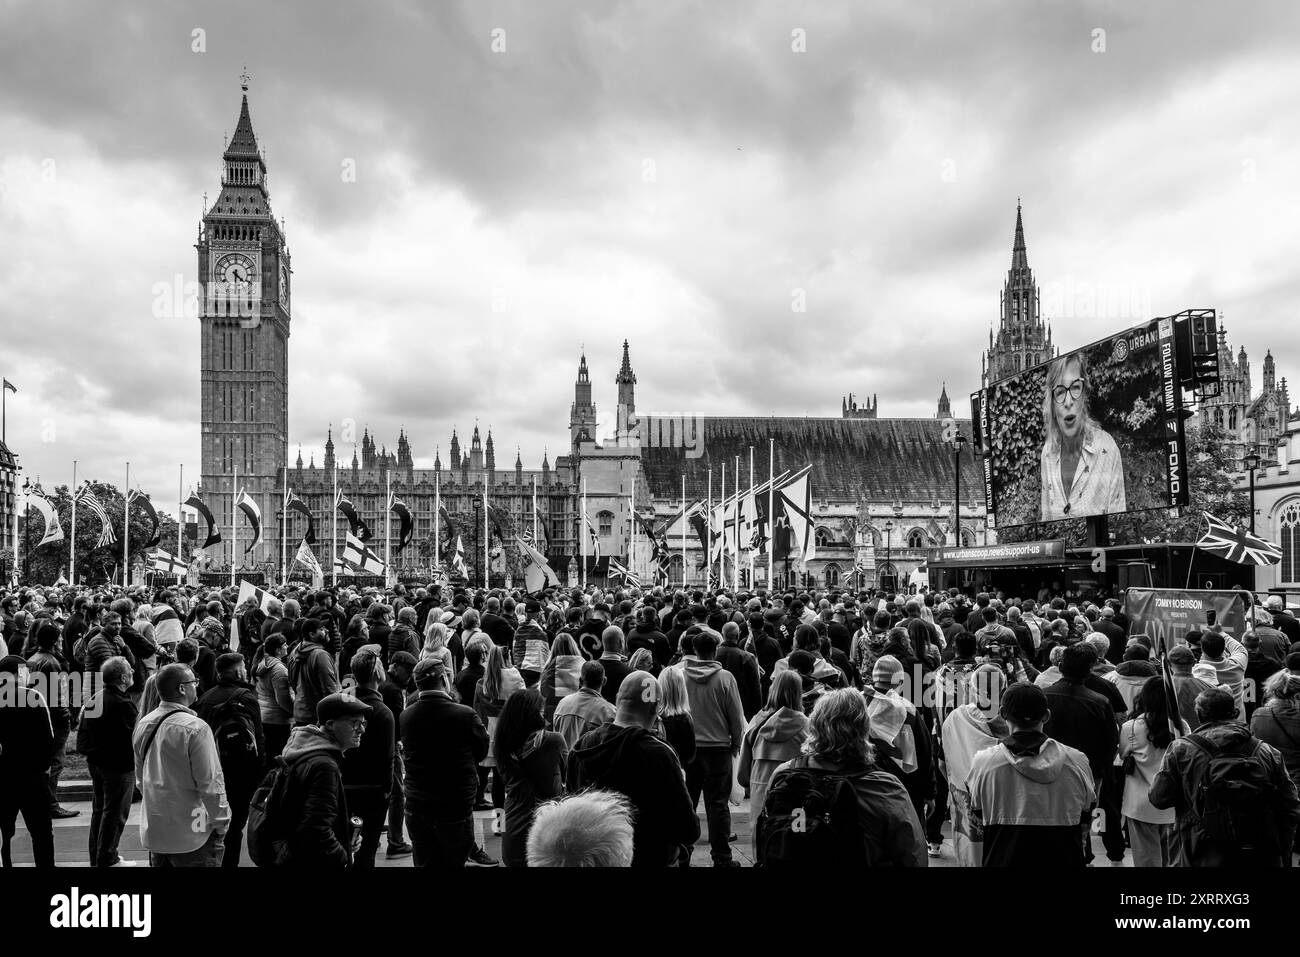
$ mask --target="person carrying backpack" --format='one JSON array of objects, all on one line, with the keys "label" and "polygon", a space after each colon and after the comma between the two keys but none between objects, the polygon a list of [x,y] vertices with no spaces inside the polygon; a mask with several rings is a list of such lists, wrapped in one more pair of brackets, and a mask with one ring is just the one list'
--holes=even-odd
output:
[{"label": "person carrying backpack", "polygon": [[231,818],[224,840],[225,851],[221,866],[228,868],[238,867],[250,803],[265,764],[266,748],[257,693],[247,679],[245,662],[241,653],[224,653],[216,661],[217,683],[197,700],[193,711],[212,728],[224,779]]},{"label": "person carrying backpack", "polygon": [[1300,798],[1279,750],[1255,737],[1246,726],[1238,723],[1239,704],[1230,689],[1215,687],[1201,693],[1195,703],[1200,726],[1192,733],[1172,742],[1148,795],[1153,808],[1175,810],[1183,867],[1245,866],[1250,867],[1284,867],[1300,818]]},{"label": "person carrying backpack", "polygon": [[924,833],[908,793],[895,776],[874,766],[868,741],[870,724],[865,698],[852,687],[830,691],[819,698],[811,716],[803,755],[780,766],[769,781],[765,802],[756,824],[758,866],[801,869],[805,873],[826,866],[865,867],[925,867],[929,865]]},{"label": "person carrying backpack", "polygon": [[333,656],[325,645],[329,640],[329,622],[323,618],[302,619],[298,627],[299,642],[293,649],[287,662],[289,682],[294,694],[294,726],[308,725],[314,720],[318,703],[329,695],[340,691],[341,687]]},{"label": "person carrying backpack", "polygon": [[354,828],[349,814],[341,767],[344,754],[360,744],[372,708],[349,693],[331,693],[317,704],[317,724],[295,727],[284,750],[253,796],[248,822],[249,855],[257,866],[321,870],[348,869],[363,837],[359,828]]}]

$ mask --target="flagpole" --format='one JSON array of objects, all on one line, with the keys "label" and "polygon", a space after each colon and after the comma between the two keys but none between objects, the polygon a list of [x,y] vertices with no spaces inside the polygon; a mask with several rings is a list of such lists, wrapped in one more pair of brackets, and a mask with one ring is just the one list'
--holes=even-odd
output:
[{"label": "flagpole", "polygon": [[723,588],[725,584],[725,553],[727,549],[726,532],[726,517],[725,513],[726,505],[725,459],[721,464],[721,474],[720,479],[721,483],[720,494],[721,524],[719,543],[719,555],[718,588]]},{"label": "flagpole", "polygon": [[686,488],[686,478],[683,470],[682,481],[682,495],[683,509],[681,521],[682,571],[682,585],[683,591],[686,587],[687,555],[687,544],[686,531],[687,519]]},{"label": "flagpole", "polygon": [[705,517],[706,521],[706,540],[704,544],[704,556],[706,562],[702,563],[705,570],[704,586],[707,590],[708,579],[712,572],[711,552],[712,540],[712,523],[713,519],[712,510],[712,471],[710,466],[708,474]]},{"label": "flagpole", "polygon": [[741,502],[739,486],[739,473],[740,457],[735,455],[735,482],[737,490],[736,495],[735,514],[733,522],[734,536],[733,569],[733,591],[739,591],[739,567],[740,551],[739,524]]},{"label": "flagpole", "polygon": [[767,518],[768,571],[767,578],[769,591],[773,590],[775,578],[774,573],[774,535],[775,531],[774,518],[774,438],[769,440],[769,479],[768,488],[769,506]]},{"label": "flagpole", "polygon": [[533,488],[532,491],[532,512],[533,544],[535,548],[538,542],[537,527],[537,476],[533,474],[532,481]]},{"label": "flagpole", "polygon": [[385,469],[386,485],[386,502],[387,508],[385,514],[386,521],[385,526],[385,542],[386,546],[385,557],[385,587],[388,587],[389,576],[391,567],[391,519],[393,503],[391,489],[391,471]]},{"label": "flagpole", "polygon": [[636,522],[635,501],[635,476],[632,482],[630,496],[629,507],[631,515],[630,529],[628,543],[628,566],[633,575],[637,574],[635,563],[635,550]]},{"label": "flagpole", "polygon": [[123,575],[122,579],[124,591],[129,585],[129,515],[130,493],[130,465],[129,460],[126,464],[126,483],[124,493],[124,523],[123,546]]},{"label": "flagpole", "polygon": [[489,574],[489,557],[490,543],[489,520],[489,507],[487,491],[487,483],[485,478],[483,489],[484,535],[484,563],[483,567],[484,589],[489,588],[490,581]]},{"label": "flagpole", "polygon": [[337,588],[337,521],[338,499],[338,467],[336,461],[332,473],[333,497],[333,506],[331,510],[332,522],[332,549],[330,557],[331,573],[331,586]]},{"label": "flagpole", "polygon": [[179,558],[182,553],[182,538],[184,499],[183,488],[183,463],[179,465],[178,483],[177,550],[176,554]]},{"label": "flagpole", "polygon": [[434,567],[437,568],[440,558],[440,514],[441,510],[440,503],[440,469],[435,471],[435,499],[434,532]]},{"label": "flagpole", "polygon": [[586,569],[586,538],[588,533],[586,517],[587,513],[587,484],[585,475],[582,479],[582,495],[581,512],[582,512],[578,534],[580,541],[581,551],[580,555],[581,561],[580,572],[582,589],[584,594],[587,586]]},{"label": "flagpole", "polygon": [[231,543],[231,585],[234,586],[236,579],[237,545],[238,529],[236,515],[238,510],[236,504],[238,496],[238,465],[235,461],[232,465],[232,501],[231,530],[232,534]]},{"label": "flagpole", "polygon": [[73,468],[71,526],[70,556],[69,567],[69,584],[75,587],[75,565],[76,531],[77,480],[77,461],[74,459]]},{"label": "flagpole", "polygon": [[[754,446],[750,445],[749,450],[750,495],[752,498],[754,491]],[[748,548],[749,566],[749,587],[752,591],[754,587],[754,559],[753,548]],[[751,532],[751,543],[752,541],[752,530]]]},{"label": "flagpole", "polygon": [[282,587],[287,586],[288,563],[287,554],[288,501],[289,497],[287,483],[287,464],[284,469],[282,486],[283,490],[282,509],[282,531],[281,554]]}]

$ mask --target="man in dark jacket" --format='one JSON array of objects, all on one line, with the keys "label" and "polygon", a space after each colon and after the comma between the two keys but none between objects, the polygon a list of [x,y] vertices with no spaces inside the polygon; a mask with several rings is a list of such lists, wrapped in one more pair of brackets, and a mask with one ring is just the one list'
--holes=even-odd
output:
[{"label": "man in dark jacket", "polygon": [[395,754],[392,786],[389,801],[387,857],[394,858],[412,854],[412,846],[405,840],[404,827],[405,809],[403,792],[404,764],[402,755],[397,747],[400,716],[404,710],[407,690],[413,686],[412,676],[417,660],[406,652],[396,652],[388,663],[387,674],[377,690],[392,716],[394,725]]},{"label": "man in dark jacket", "polygon": [[355,693],[357,700],[372,708],[361,744],[345,755],[343,763],[343,778],[350,811],[362,820],[360,845],[351,865],[355,869],[373,869],[381,835],[384,830],[394,778],[394,764],[396,743],[394,718],[378,689],[384,676],[383,662],[375,655],[363,652],[354,656],[351,661],[351,671],[356,683]]},{"label": "man in dark jacket", "polygon": [[763,614],[756,612],[749,615],[747,621],[749,633],[744,648],[756,657],[760,668],[760,699],[765,702],[772,681],[773,671],[776,663],[781,657],[780,645],[765,626]]},{"label": "man in dark jacket", "polygon": [[257,693],[247,679],[245,659],[239,653],[224,653],[216,660],[216,684],[201,695],[194,705],[194,712],[212,728],[221,764],[231,817],[224,839],[223,868],[239,867],[244,827],[247,821],[252,796],[259,783],[265,760],[266,748]]},{"label": "man in dark jacket", "polygon": [[1279,595],[1272,595],[1267,599],[1266,606],[1272,618],[1273,627],[1282,632],[1290,644],[1300,642],[1300,622],[1286,610],[1284,599]]},{"label": "man in dark jacket", "polygon": [[673,749],[652,733],[658,708],[658,686],[653,676],[641,671],[627,675],[615,698],[616,713],[614,721],[584,735],[571,756],[569,775],[570,791],[589,787],[613,790],[625,795],[634,808],[632,867],[664,867],[674,864],[682,848],[692,845],[701,831],[683,779],[682,768]]},{"label": "man in dark jacket", "polygon": [[1098,620],[1092,625],[1093,631],[1105,635],[1109,640],[1109,649],[1106,655],[1106,659],[1117,666],[1123,659],[1123,654],[1127,640],[1124,630],[1115,621],[1115,610],[1108,605],[1100,609]]},{"label": "man in dark jacket", "polygon": [[286,840],[286,853],[283,863],[287,867],[337,870],[349,867],[359,835],[352,832],[341,767],[344,753],[360,744],[371,709],[351,694],[333,693],[321,699],[317,707],[317,723],[294,728],[282,756],[290,771],[280,811],[292,826]]},{"label": "man in dark jacket", "polygon": [[58,784],[64,765],[66,746],[71,726],[69,692],[66,674],[70,668],[59,652],[61,638],[58,625],[45,618],[38,625],[36,635],[37,651],[27,661],[30,674],[41,676],[40,689],[45,696],[51,719],[53,735],[53,747],[48,777],[49,796],[52,818],[56,820],[78,817],[79,811],[63,808],[58,802]]},{"label": "man in dark jacket", "polygon": [[1262,646],[1262,642],[1257,630],[1246,634],[1243,639],[1248,655],[1244,678],[1245,682],[1244,697],[1246,720],[1248,725],[1255,710],[1263,703],[1264,685],[1268,678],[1284,668],[1282,661],[1266,654]]},{"label": "man in dark jacket", "polygon": [[406,824],[414,847],[414,862],[417,867],[463,867],[474,849],[473,808],[478,782],[477,764],[487,756],[489,742],[486,729],[473,708],[456,703],[449,692],[449,679],[441,658],[429,658],[417,664],[414,675],[420,697],[400,715],[400,740],[406,766],[405,785]]},{"label": "man in dark jacket", "polygon": [[[1094,784],[1098,786],[1110,772],[1118,745],[1118,727],[1111,704],[1105,697],[1088,689],[1085,684],[1096,657],[1090,646],[1080,643],[1066,648],[1059,667],[1063,678],[1045,689],[1050,713],[1042,733],[1062,744],[1079,750],[1087,756]],[[1122,860],[1124,852],[1122,833],[1118,837],[1118,844],[1108,829],[1105,839],[1108,857],[1113,861]],[[1087,814],[1081,822],[1085,861],[1091,861],[1091,815]]]},{"label": "man in dark jacket", "polygon": [[495,645],[509,648],[514,636],[514,623],[501,615],[501,603],[496,597],[492,597],[487,600],[480,627],[491,639]]},{"label": "man in dark jacket", "polygon": [[333,658],[324,644],[328,639],[328,623],[322,618],[302,619],[299,626],[301,639],[289,656],[288,667],[290,687],[294,690],[294,725],[301,726],[310,723],[315,716],[318,702],[341,689]]},{"label": "man in dark jacket", "polygon": [[619,627],[611,625],[604,630],[601,639],[603,654],[598,658],[605,671],[606,681],[601,694],[613,705],[618,690],[624,677],[631,671],[626,657],[623,652],[625,647],[623,631]]},{"label": "man in dark jacket", "polygon": [[656,674],[670,662],[672,653],[667,637],[658,627],[658,615],[654,609],[648,605],[642,607],[638,614],[638,620],[628,636],[627,648],[630,656],[643,646],[651,651],[654,661]]},{"label": "man in dark jacket", "polygon": [[384,660],[385,664],[390,660],[393,654],[399,651],[405,651],[418,659],[423,643],[421,637],[415,630],[417,614],[414,608],[406,606],[397,613],[397,621],[387,638]]},{"label": "man in dark jacket", "polygon": [[123,621],[117,612],[109,612],[104,615],[98,631],[88,638],[84,656],[85,672],[89,675],[98,675],[104,663],[110,658],[116,656],[125,657],[135,668],[136,662],[133,653],[129,651],[126,643],[120,636]]},{"label": "man in dark jacket", "polygon": [[78,751],[85,756],[93,787],[93,806],[89,834],[89,862],[91,867],[133,866],[134,862],[123,862],[118,853],[118,843],[127,823],[134,790],[134,756],[132,741],[137,712],[129,694],[132,681],[131,667],[124,657],[114,656],[107,661],[101,671],[102,686],[90,703],[82,710],[76,745]]},{"label": "man in dark jacket", "polygon": [[740,695],[744,717],[747,722],[761,709],[763,703],[759,673],[759,663],[756,656],[740,647],[740,629],[738,623],[727,621],[722,628],[722,641],[716,652],[716,659],[735,679]]},{"label": "man in dark jacket", "polygon": [[34,860],[36,867],[54,867],[53,831],[49,810],[48,773],[53,743],[49,716],[43,698],[20,681],[19,671],[26,668],[23,659],[11,654],[0,661],[0,698],[18,705],[0,707],[0,859],[5,867],[12,867],[11,842],[16,830],[16,820],[20,811],[32,841]]},{"label": "man in dark jacket", "polygon": [[[1253,736],[1248,728],[1236,721],[1238,710],[1235,698],[1227,688],[1216,687],[1199,694],[1195,704],[1200,723],[1194,734],[1174,739],[1151,786],[1148,799],[1156,809],[1174,808],[1183,867],[1278,867],[1286,865],[1300,816],[1300,798],[1279,750]],[[1259,788],[1253,806],[1233,812],[1228,826],[1238,834],[1237,840],[1229,845],[1202,824],[1211,760],[1222,755],[1241,756],[1256,766]]]}]

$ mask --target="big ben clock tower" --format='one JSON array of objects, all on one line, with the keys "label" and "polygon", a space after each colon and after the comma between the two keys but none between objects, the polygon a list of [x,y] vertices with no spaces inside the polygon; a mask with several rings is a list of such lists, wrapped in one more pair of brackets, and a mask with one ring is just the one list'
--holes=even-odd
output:
[{"label": "big ben clock tower", "polygon": [[[270,560],[279,562],[277,528],[281,482],[279,470],[287,465],[287,341],[290,333],[291,267],[284,236],[270,209],[266,166],[257,144],[249,116],[247,73],[242,78],[243,99],[236,127],[224,151],[220,195],[205,212],[197,244],[201,339],[201,477],[204,500],[212,510],[222,532],[223,554],[211,556],[216,564],[250,566]],[[241,516],[237,552],[232,552],[231,533],[232,495],[243,488],[256,500],[261,511],[265,543],[246,555],[252,536]]]}]

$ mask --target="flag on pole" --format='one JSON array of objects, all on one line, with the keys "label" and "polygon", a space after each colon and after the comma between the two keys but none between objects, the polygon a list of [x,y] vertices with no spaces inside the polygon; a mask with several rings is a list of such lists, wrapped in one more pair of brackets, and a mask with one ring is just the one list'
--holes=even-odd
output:
[{"label": "flag on pole", "polygon": [[588,556],[591,561],[592,565],[599,564],[601,558],[599,538],[595,527],[591,520],[590,515],[584,516],[592,547],[592,553]]},{"label": "flag on pole", "polygon": [[636,588],[642,587],[638,576],[615,558],[611,557],[609,561],[609,570],[611,574],[619,578],[623,583]]},{"label": "flag on pole", "polygon": [[162,549],[154,549],[149,555],[151,566],[154,571],[169,575],[184,576],[188,571],[188,563],[182,558]]},{"label": "flag on pole", "polygon": [[365,573],[373,575],[385,575],[386,566],[371,549],[356,536],[348,531],[341,557],[343,562]]},{"label": "flag on pole", "polygon": [[318,560],[305,537],[301,541],[294,558],[294,564],[301,564],[305,567],[315,576],[319,575],[323,578],[323,571]]},{"label": "flag on pole", "polygon": [[262,527],[260,509],[246,490],[242,490],[236,500],[236,506],[246,517],[254,532],[253,539],[244,551],[246,555],[259,545],[262,539]]},{"label": "flag on pole", "polygon": [[1196,543],[1198,548],[1239,564],[1266,565],[1278,564],[1282,558],[1281,547],[1238,526],[1232,526],[1207,513],[1202,513],[1207,525],[1207,531]]},{"label": "flag on pole", "polygon": [[340,491],[336,503],[336,508],[348,518],[351,533],[362,542],[367,542],[373,538],[373,534],[359,514],[354,505]]},{"label": "flag on pole", "polygon": [[[541,511],[536,504],[533,508],[536,519],[536,523],[538,532],[536,544],[541,551],[545,552],[549,544],[549,538],[546,530],[547,526],[546,516]],[[531,533],[531,526],[529,530]]]},{"label": "flag on pole", "polygon": [[16,394],[17,389],[7,378],[3,380],[3,388],[7,390]]},{"label": "flag on pole", "polygon": [[92,492],[91,486],[87,484],[77,498],[77,503],[85,506],[101,520],[102,528],[95,547],[105,547],[116,543],[117,539],[105,509]]},{"label": "flag on pole", "polygon": [[813,544],[811,510],[810,466],[806,466],[775,490],[777,501],[782,509],[791,532],[791,558],[807,558],[811,556]]},{"label": "flag on pole", "polygon": [[29,494],[29,505],[41,513],[44,520],[44,533],[36,547],[55,542],[63,541],[65,537],[55,508],[38,489]]},{"label": "flag on pole", "polygon": [[160,523],[159,517],[155,508],[148,497],[138,488],[129,493],[127,501],[128,505],[138,502],[148,515],[152,523],[152,530],[141,548],[148,550],[156,547],[160,541],[159,527]]},{"label": "flag on pole", "polygon": [[409,507],[394,495],[390,497],[389,509],[400,518],[400,529],[398,542],[394,545],[394,551],[398,553],[409,543],[414,533],[413,519]]},{"label": "flag on pole", "polygon": [[194,510],[206,521],[208,530],[203,544],[197,547],[203,550],[222,541],[220,533],[217,529],[213,513],[197,496],[192,494],[185,502],[185,506]]},{"label": "flag on pole", "polygon": [[452,571],[463,578],[468,579],[468,570],[464,558],[464,551],[462,537],[457,535],[455,544],[454,555],[451,564]]},{"label": "flag on pole", "polygon": [[264,612],[269,612],[270,601],[274,598],[269,592],[241,578],[236,603],[236,609],[242,607],[247,600],[254,599],[260,609]]},{"label": "flag on pole", "polygon": [[314,531],[314,521],[311,511],[303,500],[290,489],[286,506],[286,510],[294,510],[305,516],[307,523],[307,529],[302,539],[309,545],[316,544],[316,537]]},{"label": "flag on pole", "polygon": [[525,582],[527,591],[531,593],[539,591],[548,586],[554,587],[559,585],[558,578],[543,555],[529,543],[522,539],[518,539],[524,564]]}]

